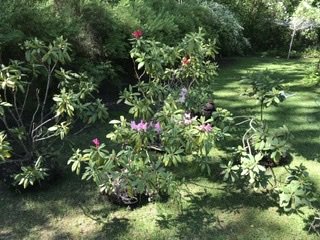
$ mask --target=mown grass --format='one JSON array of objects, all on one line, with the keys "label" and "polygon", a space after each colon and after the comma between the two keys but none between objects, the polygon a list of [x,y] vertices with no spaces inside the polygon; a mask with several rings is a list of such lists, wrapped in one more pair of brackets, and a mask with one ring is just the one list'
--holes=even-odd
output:
[{"label": "mown grass", "polygon": [[[197,177],[194,166],[184,166],[179,169],[179,175],[187,175],[188,183],[182,187],[183,200],[181,206],[171,201],[163,203],[152,203],[134,210],[118,207],[110,204],[98,194],[94,184],[82,181],[70,171],[66,164],[67,159],[70,154],[70,147],[66,144],[58,159],[61,167],[60,177],[54,182],[39,191],[30,191],[19,194],[0,184],[0,239],[291,239],[317,239],[316,235],[309,235],[305,229],[306,224],[302,218],[295,214],[287,215],[278,210],[274,202],[261,194],[250,194],[238,191],[227,191],[219,175],[218,164],[224,156],[219,154],[214,161],[215,170],[214,176],[207,178]],[[294,158],[292,165],[305,164],[308,168],[316,189],[320,192],[320,163],[318,162],[320,150],[320,100],[319,89],[306,84],[303,79],[307,68],[312,64],[312,60],[305,59],[288,61],[283,59],[263,58],[235,58],[227,60],[229,64],[223,65],[217,78],[214,91],[217,97],[216,104],[220,107],[227,108],[236,115],[253,114],[258,114],[258,109],[253,101],[241,96],[241,76],[250,71],[269,69],[276,72],[279,77],[285,80],[288,88],[295,95],[282,104],[279,108],[271,108],[266,111],[266,118],[272,126],[280,126],[286,124],[294,135],[292,143]],[[105,124],[89,129],[81,135],[68,139],[77,147],[87,147],[95,136],[104,139],[110,127]],[[117,118],[121,111],[115,109],[112,114],[112,118]],[[279,177],[283,176],[283,172],[280,168],[276,170]],[[310,213],[306,210],[306,217]],[[106,142],[111,147],[112,143]]]}]

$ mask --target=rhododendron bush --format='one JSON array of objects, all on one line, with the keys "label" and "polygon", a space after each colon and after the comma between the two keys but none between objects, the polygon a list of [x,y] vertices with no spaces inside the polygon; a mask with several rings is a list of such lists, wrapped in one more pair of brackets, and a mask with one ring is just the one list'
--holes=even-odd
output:
[{"label": "rhododendron bush", "polygon": [[62,36],[47,44],[37,39],[26,41],[21,45],[25,53],[25,62],[12,61],[7,65],[0,65],[0,121],[5,130],[0,133],[0,160],[5,160],[0,162],[0,181],[19,184],[25,188],[42,180],[50,174],[54,168],[53,160],[57,151],[54,146],[57,140],[64,138],[75,125],[81,126],[80,122],[85,123],[85,126],[107,118],[107,110],[101,100],[93,97],[97,90],[97,86],[92,79],[84,73],[77,73],[61,68],[67,63],[71,62],[71,45]]},{"label": "rhododendron bush", "polygon": [[176,192],[177,183],[174,179],[174,167],[187,162],[195,162],[206,175],[211,173],[210,162],[212,158],[212,153],[218,142],[228,135],[229,126],[232,122],[231,114],[227,111],[218,108],[213,110],[209,114],[205,114],[203,110],[206,103],[213,102],[213,91],[212,84],[216,74],[216,66],[214,59],[216,52],[215,41],[205,40],[203,31],[186,35],[178,46],[171,47],[153,40],[145,39],[141,30],[137,30],[133,34],[131,56],[135,63],[137,84],[133,86],[128,86],[121,94],[119,102],[123,102],[130,107],[129,112],[132,116],[127,119],[122,115],[119,120],[112,120],[113,131],[107,134],[107,138],[120,145],[122,149],[117,152],[113,150],[109,152],[104,144],[100,144],[97,138],[93,140],[94,146],[82,151],[78,149],[68,162],[72,165],[72,170],[80,174],[82,163],[86,166],[82,177],[86,179],[93,179],[98,185],[101,191],[110,195],[114,195],[124,202],[134,199],[141,195],[146,195],[150,198],[159,197],[162,193],[171,195]]}]

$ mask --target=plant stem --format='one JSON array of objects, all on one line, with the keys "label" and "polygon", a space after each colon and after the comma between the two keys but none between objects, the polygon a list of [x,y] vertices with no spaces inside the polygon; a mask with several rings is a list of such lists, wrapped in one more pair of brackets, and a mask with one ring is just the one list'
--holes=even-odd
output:
[{"label": "plant stem", "polygon": [[263,101],[261,101],[260,108],[260,118],[262,122],[263,120]]},{"label": "plant stem", "polygon": [[274,186],[277,186],[277,179],[272,167],[270,167],[271,172],[274,180]]},{"label": "plant stem", "polygon": [[53,66],[51,69],[49,64],[49,67],[47,69],[48,74],[47,79],[47,83],[46,90],[44,98],[42,105],[41,114],[41,119],[40,123],[42,123],[44,119],[44,113],[45,107],[47,100],[52,79],[51,78],[53,72],[57,64],[57,61]]}]

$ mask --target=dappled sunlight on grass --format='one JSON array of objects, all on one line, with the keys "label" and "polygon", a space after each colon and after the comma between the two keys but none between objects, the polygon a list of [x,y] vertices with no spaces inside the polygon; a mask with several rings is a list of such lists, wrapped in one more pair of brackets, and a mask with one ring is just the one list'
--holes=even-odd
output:
[{"label": "dappled sunlight on grass", "polygon": [[306,70],[314,60],[310,59],[294,60],[290,60],[266,58],[236,58],[233,65],[220,70],[220,74],[216,81],[214,90],[217,97],[217,105],[228,109],[236,115],[248,114],[258,116],[259,108],[255,103],[255,101],[251,100],[244,96],[241,96],[243,86],[240,81],[241,77],[245,76],[247,72],[267,69],[275,73],[276,77],[283,80],[288,88],[288,91],[294,95],[289,98],[277,108],[273,107],[265,110],[265,117],[269,124],[276,127],[277,126],[287,125],[294,137],[292,144],[295,152],[303,156],[309,160],[314,160],[319,153],[320,139],[320,124],[318,123],[320,119],[320,96],[318,88],[312,87],[308,87],[303,80],[306,74]]},{"label": "dappled sunlight on grass", "polygon": [[[213,158],[210,164],[214,173],[209,178],[199,177],[199,168],[190,162],[174,170],[178,179],[184,179],[186,183],[181,186],[182,201],[181,206],[173,201],[152,203],[133,209],[111,205],[105,198],[98,194],[96,185],[89,182],[81,181],[79,177],[72,173],[66,163],[72,148],[88,148],[93,138],[98,138],[110,148],[118,147],[104,137],[111,130],[111,125],[104,123],[88,129],[79,135],[68,138],[60,155],[59,164],[61,168],[59,179],[39,191],[30,191],[17,193],[0,184],[0,239],[222,239],[317,239],[316,235],[309,235],[305,230],[305,222],[297,214],[287,215],[277,209],[275,202],[264,194],[237,190],[228,187],[223,181],[219,164],[230,157],[224,150],[212,152]],[[303,163],[308,169],[310,177],[316,189],[320,192],[320,163],[314,160],[320,159],[320,90],[306,85],[303,80],[306,68],[312,63],[312,59],[292,60],[265,58],[235,58],[230,60],[231,65],[223,64],[214,86],[217,106],[228,109],[235,115],[250,115],[259,116],[259,108],[253,100],[241,95],[243,86],[239,80],[250,71],[268,69],[275,72],[277,76],[285,81],[289,91],[295,95],[289,98],[277,108],[272,107],[265,110],[265,118],[272,127],[279,127],[286,124],[294,137],[291,143],[294,154],[291,167]],[[278,179],[284,180],[287,174],[283,167],[275,167],[275,171]],[[123,110],[116,109],[111,112],[113,118],[118,119],[121,114],[126,114]],[[236,147],[241,141],[237,136],[233,136],[228,140]],[[306,210],[306,218],[311,213]],[[225,142],[219,143],[224,147]]]}]

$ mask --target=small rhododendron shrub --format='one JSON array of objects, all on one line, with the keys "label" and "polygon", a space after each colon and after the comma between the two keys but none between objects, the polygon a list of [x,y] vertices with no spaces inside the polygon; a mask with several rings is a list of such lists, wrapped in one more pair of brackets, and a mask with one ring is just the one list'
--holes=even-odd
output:
[{"label": "small rhododendron shrub", "polygon": [[[210,164],[217,140],[228,135],[228,127],[220,128],[221,122],[225,121],[224,115],[215,118],[211,116],[195,116],[194,112],[199,111],[206,102],[213,99],[212,83],[216,74],[216,65],[213,61],[216,53],[215,42],[206,39],[201,30],[196,33],[187,34],[177,46],[168,46],[159,42],[142,38],[139,32],[133,32],[131,56],[135,62],[137,82],[134,86],[128,86],[121,94],[119,102],[123,102],[130,107],[129,111],[130,117],[121,116],[119,120],[112,120],[113,130],[107,134],[107,138],[121,147],[120,151],[114,153],[113,157],[106,156],[105,164],[109,164],[108,158],[114,159],[113,163],[124,161],[123,165],[114,168],[112,170],[122,172],[115,178],[108,177],[103,183],[95,181],[99,184],[113,193],[132,196],[143,193],[148,195],[154,191],[159,192],[163,190],[167,193],[172,185],[176,186],[176,181],[173,177],[172,168],[188,161],[193,161],[202,170],[210,174],[211,170]],[[82,160],[75,161],[73,157],[70,161],[74,167]],[[78,150],[74,156],[78,154],[85,153],[89,150]],[[130,175],[137,185],[132,184],[127,178]],[[155,177],[146,178],[151,172]],[[99,151],[95,147],[89,151]],[[76,166],[72,169],[77,172]],[[148,82],[142,80],[148,78]],[[169,179],[164,181],[164,177]],[[122,190],[117,190],[120,186]]]}]

